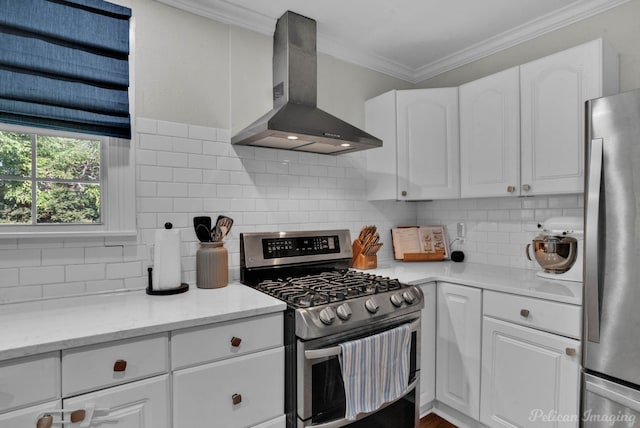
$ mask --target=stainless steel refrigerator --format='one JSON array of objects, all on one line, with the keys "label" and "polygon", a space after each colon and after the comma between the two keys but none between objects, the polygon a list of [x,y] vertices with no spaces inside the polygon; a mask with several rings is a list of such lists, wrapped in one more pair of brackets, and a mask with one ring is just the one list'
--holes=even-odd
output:
[{"label": "stainless steel refrigerator", "polygon": [[584,306],[583,369],[582,392],[582,427],[640,427],[640,89],[588,101],[586,107],[587,118],[585,215]]}]

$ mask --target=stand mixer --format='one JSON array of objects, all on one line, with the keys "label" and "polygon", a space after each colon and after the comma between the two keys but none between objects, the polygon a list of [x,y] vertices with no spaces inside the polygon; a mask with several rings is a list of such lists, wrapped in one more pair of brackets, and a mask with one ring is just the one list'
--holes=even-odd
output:
[{"label": "stand mixer", "polygon": [[547,279],[582,282],[583,272],[583,219],[579,217],[553,217],[538,225],[541,232],[531,243],[527,244],[525,251],[528,259],[532,260],[529,249],[533,246],[535,259],[544,270],[536,275]]}]

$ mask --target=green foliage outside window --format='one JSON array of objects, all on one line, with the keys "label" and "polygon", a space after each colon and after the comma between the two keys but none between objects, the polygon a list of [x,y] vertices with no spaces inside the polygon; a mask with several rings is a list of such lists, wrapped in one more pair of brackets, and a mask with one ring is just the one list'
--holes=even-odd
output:
[{"label": "green foliage outside window", "polygon": [[[100,141],[50,136],[46,136],[0,131],[0,224],[69,223],[91,224],[100,223]],[[35,223],[31,216],[35,210]]]}]

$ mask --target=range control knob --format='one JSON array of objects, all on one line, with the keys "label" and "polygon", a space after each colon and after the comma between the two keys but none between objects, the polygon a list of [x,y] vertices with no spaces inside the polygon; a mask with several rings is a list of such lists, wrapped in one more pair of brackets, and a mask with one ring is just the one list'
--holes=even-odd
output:
[{"label": "range control knob", "polygon": [[375,314],[379,310],[379,306],[375,299],[373,298],[369,298],[365,303],[365,307],[369,313]]},{"label": "range control knob", "polygon": [[337,309],[337,315],[340,319],[344,320],[348,320],[351,316],[352,312],[349,305],[346,303],[341,304]]},{"label": "range control knob", "polygon": [[402,295],[405,301],[409,304],[411,304],[415,302],[416,298],[415,292],[412,290],[405,290]]},{"label": "range control knob", "polygon": [[324,324],[328,325],[332,323],[336,318],[336,314],[333,308],[324,308],[324,309],[320,311],[320,321]]},{"label": "range control knob", "polygon": [[330,325],[335,319],[336,315],[335,316],[335,311],[330,307],[329,307],[322,309],[320,312],[319,317],[322,323],[326,325]]},{"label": "range control knob", "polygon": [[404,302],[404,300],[402,294],[398,293],[394,293],[396,294],[392,294],[390,298],[391,303],[396,307],[401,307]]}]

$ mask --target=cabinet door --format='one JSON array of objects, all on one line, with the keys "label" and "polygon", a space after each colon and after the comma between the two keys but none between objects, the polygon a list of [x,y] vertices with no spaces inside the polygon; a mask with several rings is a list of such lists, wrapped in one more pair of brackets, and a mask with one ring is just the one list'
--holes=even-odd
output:
[{"label": "cabinet door", "polygon": [[592,42],[531,62],[521,66],[522,137],[522,194],[579,193],[583,191],[584,169],[584,119],[585,113],[584,102],[590,99],[602,96],[603,68],[602,39]]},{"label": "cabinet door", "polygon": [[230,428],[240,428],[255,425],[282,415],[284,407],[284,348],[280,347],[275,349],[247,355],[176,371],[173,377],[173,392],[174,428],[187,428],[205,426],[212,426]]},{"label": "cabinet door", "polygon": [[61,419],[58,413],[52,411],[63,408],[59,399],[51,402],[5,413],[0,415],[0,427],[13,428],[36,428],[39,417],[50,413],[53,418],[53,421],[58,423],[55,426],[59,427]]},{"label": "cabinet door", "polygon": [[460,108],[460,151],[461,197],[479,197],[519,195],[520,171],[520,120],[519,67],[515,67],[463,85],[459,88]]},{"label": "cabinet door", "polygon": [[458,111],[458,88],[439,88],[435,89],[405,90],[397,92],[397,165],[398,183],[397,194],[399,200],[420,200],[458,198],[460,194],[459,183],[459,134]]},{"label": "cabinet door", "polygon": [[424,295],[424,307],[421,314],[421,333],[420,386],[420,408],[421,414],[428,410],[427,405],[435,400],[436,346],[436,283],[425,283],[419,286]]},{"label": "cabinet door", "polygon": [[[481,422],[492,427],[578,427],[580,366],[580,341],[485,317],[483,327]],[[551,425],[542,416],[557,415],[561,416],[556,424]]]},{"label": "cabinet door", "polygon": [[[65,410],[87,409],[94,408],[101,411],[95,411],[88,427],[131,428],[170,428],[170,409],[169,376],[163,375],[149,379],[135,382],[94,392],[63,400]],[[80,423],[69,425],[73,427],[80,426]]]},{"label": "cabinet door", "polygon": [[367,150],[366,153],[367,189],[367,200],[397,200],[396,128],[396,91],[391,91],[366,101],[365,106],[365,126],[367,132],[383,140],[383,147]]},{"label": "cabinet door", "polygon": [[437,286],[437,340],[436,399],[474,419],[479,419],[481,331],[481,289],[439,282]]}]

